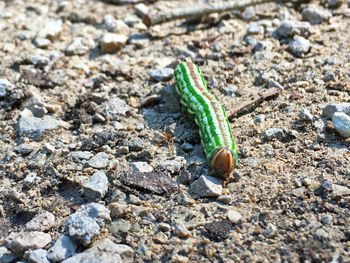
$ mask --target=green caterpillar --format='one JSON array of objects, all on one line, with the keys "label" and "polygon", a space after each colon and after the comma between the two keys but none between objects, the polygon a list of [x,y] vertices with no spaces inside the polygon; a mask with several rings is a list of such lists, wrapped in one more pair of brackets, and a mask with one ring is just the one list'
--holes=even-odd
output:
[{"label": "green caterpillar", "polygon": [[226,179],[230,174],[237,162],[238,156],[236,148],[229,125],[224,108],[219,103],[215,97],[211,94],[207,88],[203,77],[198,67],[190,62],[182,62],[175,67],[174,78],[176,90],[180,97],[180,101],[184,108],[193,118],[198,126],[202,144],[207,157],[208,164],[211,169],[210,174],[217,175]]}]

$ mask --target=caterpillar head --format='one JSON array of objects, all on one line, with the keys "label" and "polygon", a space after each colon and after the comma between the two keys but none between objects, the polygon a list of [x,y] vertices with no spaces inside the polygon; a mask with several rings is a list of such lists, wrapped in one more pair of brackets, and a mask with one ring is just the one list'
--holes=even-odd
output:
[{"label": "caterpillar head", "polygon": [[233,151],[233,150],[226,147],[220,147],[212,156],[210,162],[210,166],[212,170],[212,174],[213,173],[225,179],[228,177],[235,166],[237,160],[237,156]]}]

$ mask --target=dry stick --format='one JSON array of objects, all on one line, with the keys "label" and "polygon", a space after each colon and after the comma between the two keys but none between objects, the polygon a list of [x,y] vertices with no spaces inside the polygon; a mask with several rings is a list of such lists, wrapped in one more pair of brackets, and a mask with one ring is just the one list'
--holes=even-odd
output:
[{"label": "dry stick", "polygon": [[[144,16],[142,20],[145,25],[150,26],[167,22],[178,19],[193,17],[198,17],[212,13],[225,12],[245,8],[245,7],[259,4],[269,2],[276,2],[276,0],[237,0],[233,1],[200,7],[182,9],[171,11],[167,13],[151,13]],[[293,0],[281,0],[287,2],[293,2]]]},{"label": "dry stick", "polygon": [[246,113],[247,113],[255,108],[264,101],[272,98],[279,95],[281,91],[279,88],[269,88],[264,92],[260,95],[255,95],[249,99],[243,102],[228,112],[228,117],[229,121],[231,121],[235,118]]}]

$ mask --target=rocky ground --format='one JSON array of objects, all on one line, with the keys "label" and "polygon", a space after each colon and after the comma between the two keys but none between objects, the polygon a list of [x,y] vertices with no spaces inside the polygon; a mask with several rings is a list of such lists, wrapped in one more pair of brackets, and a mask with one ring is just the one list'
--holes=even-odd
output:
[{"label": "rocky ground", "polygon": [[[268,3],[238,11],[208,15],[199,19],[182,20],[146,27],[140,18],[151,11],[162,12],[201,4],[194,1],[154,1],[138,4],[116,5],[117,1],[7,0],[0,3],[0,262],[283,262],[350,262],[350,140],[350,66],[350,1],[326,0],[303,4],[283,3]],[[172,80],[173,68],[182,60],[190,60],[199,65],[210,89],[229,113],[234,107],[271,88],[281,89],[279,95],[235,117],[231,124],[240,159],[232,177],[225,182],[207,176],[208,168],[196,126],[183,116]]]}]

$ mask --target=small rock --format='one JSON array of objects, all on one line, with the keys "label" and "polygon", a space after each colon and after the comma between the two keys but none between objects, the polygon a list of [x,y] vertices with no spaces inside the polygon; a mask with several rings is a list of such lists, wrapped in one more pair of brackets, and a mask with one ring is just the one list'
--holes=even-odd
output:
[{"label": "small rock", "polygon": [[9,250],[5,247],[0,247],[0,262],[3,263],[9,263],[14,262],[14,260],[18,257]]},{"label": "small rock", "polygon": [[[94,246],[88,249],[81,253],[75,255],[61,262],[64,263],[89,262],[118,263],[128,262],[128,263],[133,261],[133,249],[125,249],[124,246],[121,247],[113,243],[110,239],[105,238],[95,243]],[[121,257],[120,253],[123,253],[123,260]]]},{"label": "small rock", "polygon": [[48,143],[46,143],[43,145],[43,149],[49,154],[51,154],[55,152],[55,147],[52,145]]},{"label": "small rock", "polygon": [[236,224],[241,220],[242,216],[239,212],[231,209],[229,210],[228,211],[227,217],[229,221],[233,224]]},{"label": "small rock", "polygon": [[251,20],[256,16],[256,12],[254,7],[250,6],[250,7],[245,8],[244,12],[241,13],[242,21],[243,19],[246,23],[247,22]]},{"label": "small rock", "polygon": [[308,109],[304,108],[303,108],[299,115],[300,120],[305,121],[311,121],[313,120],[313,116],[309,111]]},{"label": "small rock", "polygon": [[33,105],[29,108],[34,116],[40,118],[47,114],[48,112],[46,108],[42,106],[36,105],[38,104],[35,104]]},{"label": "small rock", "polygon": [[328,191],[333,191],[333,184],[331,179],[326,179],[322,181],[321,184],[321,185],[323,188],[324,189]]},{"label": "small rock", "polygon": [[276,226],[272,225],[274,224],[269,223],[264,230],[264,233],[263,233],[265,237],[269,238],[275,236],[277,230]]},{"label": "small rock", "polygon": [[167,81],[171,79],[172,79],[173,74],[174,70],[170,68],[163,68],[159,69],[155,69],[151,70],[150,74],[150,78],[157,81]]},{"label": "small rock", "polygon": [[316,230],[315,234],[316,238],[320,240],[320,241],[324,241],[328,239],[329,237],[329,235],[324,229],[320,228]]},{"label": "small rock", "polygon": [[204,225],[204,227],[208,233],[209,238],[214,241],[221,241],[229,237],[231,229],[232,229],[232,224],[227,220],[220,220],[222,221],[217,221],[209,223]]},{"label": "small rock", "polygon": [[217,201],[219,201],[225,204],[231,204],[232,202],[232,196],[230,195],[225,194],[227,195],[222,195],[217,198]]},{"label": "small rock", "polygon": [[191,152],[193,149],[194,148],[193,145],[187,142],[185,142],[181,145],[181,149],[186,152]]},{"label": "small rock", "polygon": [[13,85],[6,79],[0,79],[0,98],[5,97],[7,93],[7,91],[13,88]]},{"label": "small rock", "polygon": [[30,231],[32,232],[11,233],[8,237],[5,242],[7,247],[13,251],[16,255],[21,255],[26,251],[30,249],[32,250],[45,247],[47,245],[51,242],[51,237],[49,234],[41,232],[35,231]]},{"label": "small rock", "polygon": [[43,249],[37,249],[28,253],[28,255],[26,252],[25,258],[31,263],[50,263],[50,262],[47,258],[47,251]]},{"label": "small rock", "polygon": [[103,152],[99,152],[93,157],[89,160],[88,164],[92,167],[98,169],[106,168],[108,166],[109,160],[109,155],[107,153]]},{"label": "small rock", "polygon": [[119,149],[120,153],[123,154],[128,154],[129,152],[129,147],[127,146],[121,146]]},{"label": "small rock", "polygon": [[333,119],[332,118],[335,112],[342,112],[350,116],[350,103],[340,103],[338,104],[333,103],[329,104],[323,109],[322,116],[324,116],[329,119]]},{"label": "small rock", "polygon": [[72,153],[71,151],[71,156],[76,159],[80,160],[81,159],[87,160],[91,158],[93,156],[94,156],[91,152],[87,151],[73,151]]},{"label": "small rock", "polygon": [[246,34],[243,38],[243,42],[244,41],[249,45],[254,47],[255,45],[256,47],[257,41],[254,37],[247,35]]},{"label": "small rock", "polygon": [[350,116],[342,112],[336,112],[333,114],[332,121],[332,122],[336,131],[343,137],[346,138],[350,138]]},{"label": "small rock", "polygon": [[283,90],[283,87],[276,81],[272,79],[269,79],[268,84],[268,89],[273,88],[273,87],[277,88],[281,90]]},{"label": "small rock", "polygon": [[332,216],[330,215],[326,215],[322,217],[321,220],[321,221],[323,225],[327,225],[331,223],[332,221]]},{"label": "small rock", "polygon": [[270,140],[274,138],[280,139],[281,138],[284,136],[284,133],[282,129],[278,128],[271,128],[269,129],[264,131],[263,134],[264,138],[268,140]]},{"label": "small rock", "polygon": [[261,123],[263,123],[265,120],[265,115],[264,114],[260,114],[255,117],[255,122],[256,124]]},{"label": "small rock", "polygon": [[288,47],[292,54],[297,57],[303,57],[304,55],[305,54],[309,52],[310,48],[310,41],[300,36],[296,36],[293,41],[290,42]]},{"label": "small rock", "polygon": [[224,91],[225,95],[233,97],[235,97],[238,89],[239,88],[235,85],[229,85],[224,87]]},{"label": "small rock", "polygon": [[134,6],[134,7],[136,14],[137,14],[141,17],[146,15],[148,14],[150,10],[149,9],[145,4],[141,3]]},{"label": "small rock", "polygon": [[350,195],[350,189],[348,187],[335,184],[333,184],[332,190],[333,188],[332,197],[334,198],[348,196]]},{"label": "small rock", "polygon": [[135,171],[142,172],[142,173],[145,172],[151,172],[153,171],[153,167],[148,164],[149,163],[143,162],[134,162],[131,164],[131,168],[135,170]]},{"label": "small rock", "polygon": [[309,21],[312,25],[319,24],[325,21],[328,21],[332,15],[329,11],[322,9],[320,9],[322,8],[312,4],[310,5],[302,11],[302,15],[303,19]]},{"label": "small rock", "polygon": [[166,244],[168,242],[168,238],[167,235],[162,232],[158,232],[153,238],[154,241],[161,244]]},{"label": "small rock", "polygon": [[48,47],[51,43],[51,41],[49,39],[37,37],[33,40],[33,43],[36,47],[41,48],[43,49]]},{"label": "small rock", "polygon": [[39,37],[53,41],[59,37],[62,30],[62,20],[53,20],[48,23],[43,30],[39,33]]},{"label": "small rock", "polygon": [[179,223],[175,225],[175,232],[178,237],[182,238],[186,238],[190,236],[191,234],[191,233],[186,227],[183,223]]},{"label": "small rock", "polygon": [[70,44],[69,44],[65,50],[65,53],[68,55],[82,55],[86,54],[89,50],[89,46],[87,44],[85,39],[81,37],[76,37],[78,38],[74,38]]},{"label": "small rock", "polygon": [[301,181],[302,185],[307,187],[307,186],[311,185],[311,179],[309,178],[302,178]]},{"label": "small rock", "polygon": [[127,36],[121,34],[109,33],[105,33],[102,37],[100,42],[101,46],[101,52],[105,54],[106,53],[115,53],[122,49],[127,41],[128,40]]},{"label": "small rock", "polygon": [[107,116],[113,121],[120,121],[125,115],[129,110],[129,107],[124,100],[123,100],[116,97],[111,99],[105,103],[105,110],[106,116]]},{"label": "small rock", "polygon": [[190,190],[195,196],[202,197],[209,197],[220,196],[222,193],[222,184],[220,180],[218,178],[210,176],[206,176],[202,175],[201,177],[191,184],[190,189]]},{"label": "small rock", "polygon": [[54,226],[55,222],[55,216],[51,213],[47,211],[44,211],[35,217],[26,224],[25,227],[27,231],[45,231],[50,229]]},{"label": "small rock", "polygon": [[328,4],[329,8],[337,8],[341,6],[344,2],[343,0],[329,0]]},{"label": "small rock", "polygon": [[177,156],[174,160],[166,160],[157,165],[160,169],[169,171],[172,174],[178,174],[181,170],[186,164],[186,160],[185,158],[181,156]]},{"label": "small rock", "polygon": [[138,48],[143,48],[143,47],[148,45],[150,41],[150,37],[151,38],[149,34],[141,34],[138,33],[131,35],[128,41],[128,43],[134,45]]},{"label": "small rock", "polygon": [[76,252],[77,246],[73,239],[66,235],[62,235],[57,239],[55,243],[49,250],[47,256],[48,259],[54,262],[59,262],[74,255]]},{"label": "small rock", "polygon": [[28,30],[20,30],[19,32],[18,30],[17,37],[18,39],[22,41],[25,40],[31,39],[35,36],[35,32]]},{"label": "small rock", "polygon": [[106,175],[103,171],[98,171],[93,174],[89,182],[88,183],[83,185],[84,192],[87,199],[94,201],[100,199],[104,197],[108,190],[108,179]]},{"label": "small rock", "polygon": [[37,181],[38,181],[39,177],[38,178],[37,174],[38,173],[33,172],[29,173],[23,180],[23,183],[26,184],[31,184]]},{"label": "small rock", "polygon": [[292,21],[288,20],[287,21],[283,21],[274,32],[274,36],[278,39],[290,38],[296,35],[298,35],[302,36],[306,38],[312,33],[312,30],[309,23],[305,22]]},{"label": "small rock", "polygon": [[300,187],[292,190],[292,194],[297,197],[303,197],[304,195],[304,190],[306,190],[302,187]]},{"label": "small rock", "polygon": [[248,26],[247,33],[251,35],[258,34],[263,34],[264,32],[264,27],[255,22],[252,23]]},{"label": "small rock", "polygon": [[126,36],[130,34],[130,30],[128,26],[128,25],[121,20],[117,20],[111,15],[105,15],[104,18],[104,23],[108,32],[116,33],[121,34]]},{"label": "small rock", "polygon": [[20,118],[17,124],[17,129],[20,135],[22,136],[26,136],[32,139],[37,140],[41,139],[41,138],[45,132],[55,130],[63,126],[68,126],[65,122],[48,117],[49,118],[40,118],[28,116],[25,116]]}]

